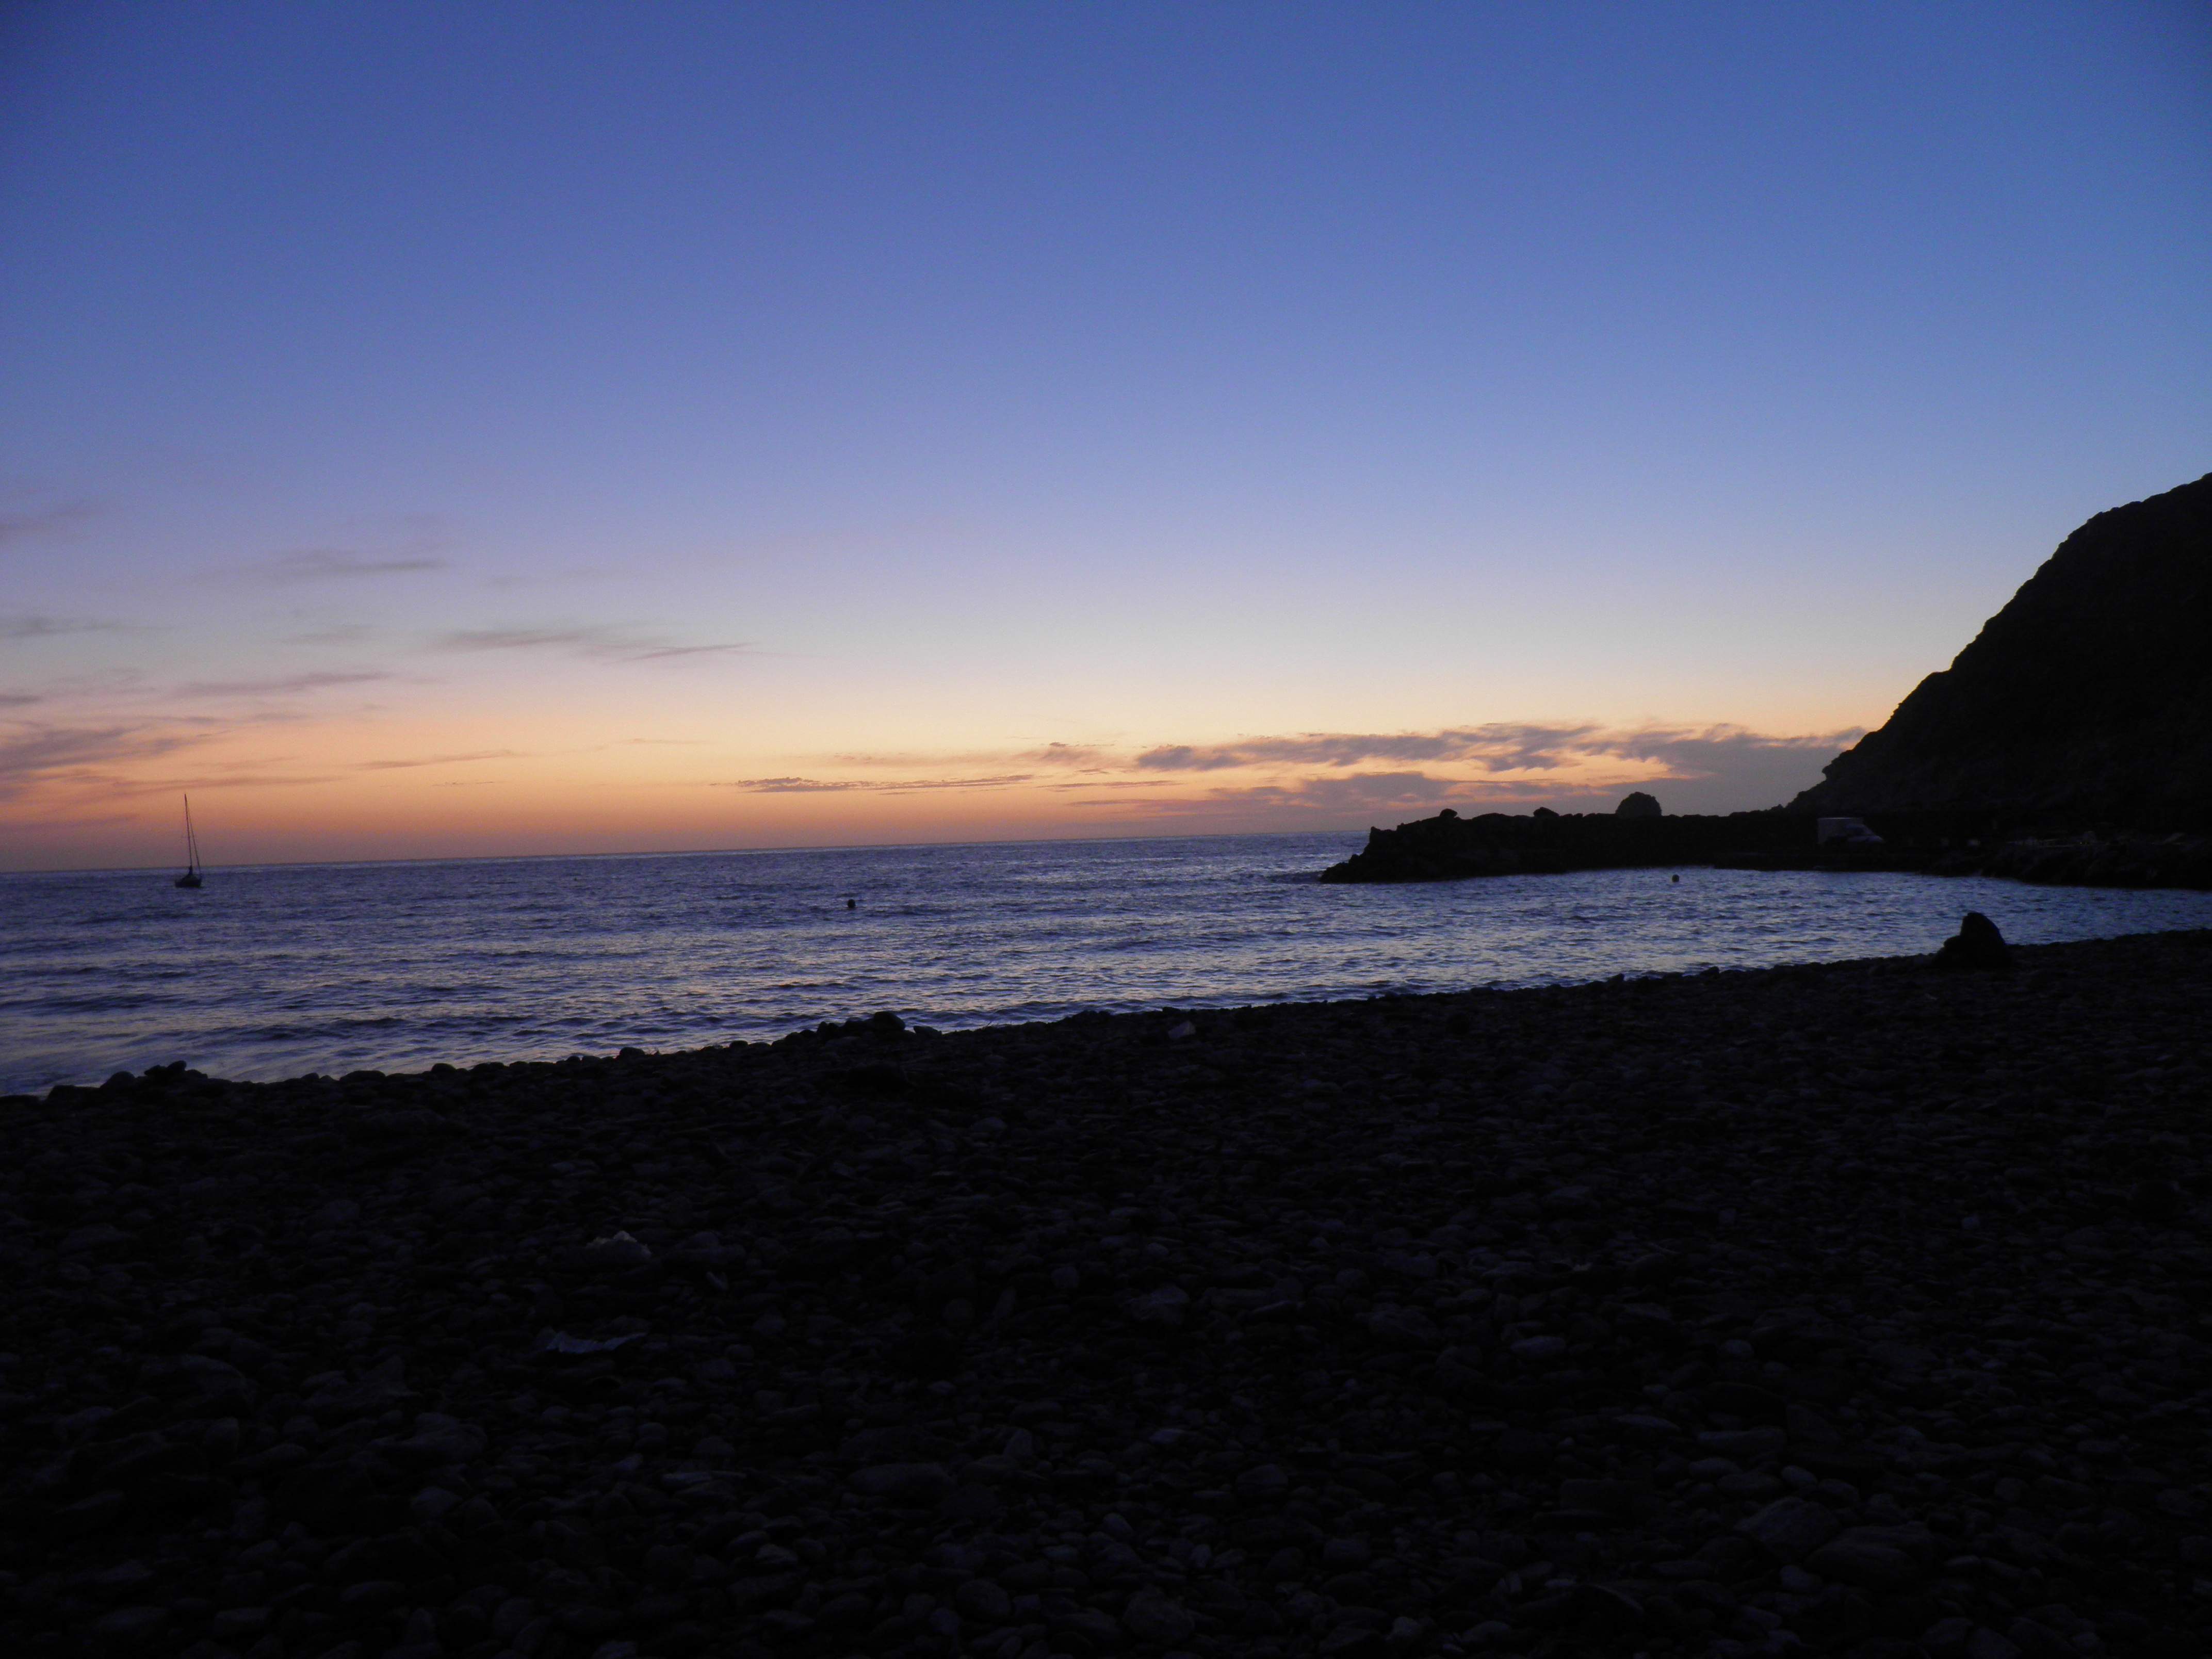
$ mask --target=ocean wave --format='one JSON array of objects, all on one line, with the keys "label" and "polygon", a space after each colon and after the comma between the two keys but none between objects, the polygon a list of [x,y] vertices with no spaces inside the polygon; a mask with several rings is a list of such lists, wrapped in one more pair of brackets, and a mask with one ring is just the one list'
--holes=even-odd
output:
[{"label": "ocean wave", "polygon": [[941,1029],[1166,1006],[1194,1007],[1564,981],[1662,971],[1928,951],[1977,908],[2021,943],[2212,923],[2212,895],[2037,888],[1975,879],[1714,872],[1599,872],[1401,888],[1323,888],[1312,877],[1358,844],[1340,836],[351,866],[225,872],[181,908],[164,887],[141,902],[130,891],[161,878],[140,872],[0,880],[0,1003],[11,1032],[0,1060],[0,1092],[24,1092],[180,1058],[213,1074],[252,1078],[566,1055],[569,1052],[757,1040],[884,1009]]}]

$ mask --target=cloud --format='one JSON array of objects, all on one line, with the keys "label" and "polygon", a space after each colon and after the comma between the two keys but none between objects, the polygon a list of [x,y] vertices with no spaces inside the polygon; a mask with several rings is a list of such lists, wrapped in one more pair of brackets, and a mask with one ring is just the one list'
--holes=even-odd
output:
[{"label": "cloud", "polygon": [[1020,774],[969,778],[885,781],[823,781],[795,776],[734,781],[713,786],[761,793],[822,793],[858,792],[882,793],[1005,788],[1034,781],[1031,775]]},{"label": "cloud", "polygon": [[1139,769],[1162,772],[1200,772],[1271,766],[1316,765],[1344,769],[1375,761],[1474,764],[1491,773],[1555,769],[1599,757],[1656,763],[1694,776],[1740,768],[1746,756],[1775,757],[1792,763],[1803,755],[1830,754],[1858,734],[1853,731],[1796,736],[1771,736],[1728,725],[1704,728],[1652,727],[1611,731],[1595,725],[1497,724],[1395,734],[1319,733],[1251,738],[1214,745],[1163,744],[1137,756]]},{"label": "cloud", "polygon": [[106,799],[163,793],[181,788],[291,787],[331,783],[348,775],[512,757],[515,751],[491,751],[374,760],[310,771],[288,770],[293,757],[264,752],[234,760],[197,758],[187,775],[163,769],[163,775],[147,775],[148,764],[179,757],[237,734],[285,723],[290,717],[283,714],[258,713],[240,720],[197,716],[60,722],[18,720],[0,729],[0,802],[40,793],[42,809],[51,804],[52,792],[90,793]]},{"label": "cloud", "polygon": [[410,769],[489,760],[529,757],[526,751],[503,750],[368,761],[353,763],[349,769],[356,771],[376,771]]},{"label": "cloud", "polygon": [[1658,727],[1604,734],[1591,747],[1631,758],[1654,760],[1686,771],[1727,767],[1747,755],[1775,755],[1793,757],[1814,754],[1830,757],[1864,734],[1864,728],[1853,726],[1829,732],[1794,736],[1774,736],[1731,726],[1717,726],[1698,730]]},{"label": "cloud", "polygon": [[740,780],[716,784],[711,787],[731,788],[748,793],[834,793],[868,789],[880,787],[863,781],[817,781],[799,776]]},{"label": "cloud", "polygon": [[0,836],[15,837],[35,836],[44,839],[53,837],[62,831],[86,831],[137,824],[144,822],[144,815],[137,813],[89,815],[57,815],[42,812],[36,817],[12,821],[0,820]]},{"label": "cloud", "polygon": [[1434,777],[1419,771],[1398,771],[1302,779],[1289,786],[1262,786],[1213,792],[1217,799],[1248,803],[1272,802],[1286,806],[1327,811],[1429,809],[1468,794],[1464,781]]},{"label": "cloud", "polygon": [[447,560],[425,552],[374,556],[343,549],[307,549],[283,553],[248,568],[250,573],[277,583],[298,583],[337,580],[343,580],[441,570],[450,568]]},{"label": "cloud", "polygon": [[612,580],[622,573],[617,570],[595,567],[575,567],[568,568],[498,575],[488,578],[485,585],[493,589],[504,590],[542,586],[563,583]]},{"label": "cloud", "polygon": [[0,708],[31,706],[45,700],[39,694],[15,692],[0,692]]},{"label": "cloud", "polygon": [[1477,763],[1491,771],[1540,769],[1557,766],[1597,728],[1587,726],[1552,726],[1495,724],[1479,727],[1448,728],[1438,732],[1387,734],[1315,733],[1248,738],[1218,745],[1164,745],[1141,753],[1135,763],[1139,769],[1158,771],[1208,771],[1272,765],[1319,765],[1344,769],[1375,761],[1405,763]]},{"label": "cloud", "polygon": [[[717,785],[760,793],[839,793],[1036,786],[1080,810],[1141,817],[1282,818],[1316,823],[1411,817],[1451,805],[1463,811],[1608,810],[1630,788],[1658,788],[1669,811],[1729,811],[1785,801],[1817,776],[1821,765],[1858,734],[1854,731],[1780,737],[1733,726],[1609,728],[1593,722],[1497,722],[1420,732],[1261,734],[1219,744],[1162,744],[1133,753],[1102,745],[1054,743],[1034,749],[958,754],[840,754],[829,758],[837,769],[946,769],[884,781],[794,775]],[[961,766],[976,767],[979,775],[946,775]]]},{"label": "cloud", "polygon": [[1825,763],[1864,733],[1858,726],[1823,733],[1777,736],[1728,725],[1697,729],[1656,727],[1599,734],[1589,740],[1588,752],[1595,757],[1659,769],[1647,775],[1647,783],[1659,786],[1662,802],[1671,811],[1722,811],[1783,804],[1817,780]]},{"label": "cloud", "polygon": [[0,514],[0,547],[65,532],[92,515],[94,509],[88,502],[70,502],[40,510]]},{"label": "cloud", "polygon": [[1107,797],[1070,803],[1078,808],[1105,808],[1150,817],[1188,817],[1264,813],[1342,820],[1355,814],[1425,816],[1447,805],[1508,805],[1523,798],[1553,799],[1551,793],[1536,793],[1532,786],[1468,781],[1413,770],[1326,775],[1267,784],[1213,787],[1199,794],[1138,799]]},{"label": "cloud", "polygon": [[868,786],[886,792],[979,789],[994,789],[1012,787],[1032,781],[1032,774],[1014,774],[975,777],[937,780],[906,780]]},{"label": "cloud", "polygon": [[[1103,795],[1073,805],[1180,817],[1234,811],[1334,815],[1428,812],[1447,805],[1477,810],[1522,810],[1541,803],[1571,810],[1608,807],[1628,787],[1659,788],[1668,811],[1698,812],[1741,810],[1785,801],[1819,774],[1820,766],[1860,734],[1856,730],[1780,737],[1737,726],[1606,728],[1594,724],[1497,723],[1424,732],[1322,733],[1252,737],[1218,744],[1162,744],[1137,755],[1133,768],[1159,780],[1240,771],[1277,772],[1324,769],[1307,775],[1212,787],[1200,793],[1132,798]],[[1054,787],[1071,792],[1129,788],[1128,783],[1083,781]],[[1357,769],[1379,763],[1402,763],[1385,769]]]},{"label": "cloud", "polygon": [[13,799],[53,781],[73,781],[111,786],[116,781],[108,769],[162,757],[207,740],[205,732],[178,730],[164,722],[120,722],[105,725],[70,726],[40,723],[18,723],[14,732],[0,736],[0,800]]},{"label": "cloud", "polygon": [[127,625],[113,622],[32,614],[20,614],[12,616],[0,616],[0,641],[14,641],[89,633],[125,631]]},{"label": "cloud", "polygon": [[1123,763],[1114,751],[1102,746],[1079,745],[1053,742],[1040,748],[1014,751],[1001,750],[873,753],[842,752],[826,757],[828,762],[842,768],[903,769],[1014,764],[1048,768],[1096,768],[1110,765],[1118,769]]},{"label": "cloud", "polygon": [[1039,749],[1021,752],[1013,758],[1034,765],[1096,769],[1107,765],[1115,758],[1110,751],[1101,746],[1052,742]]},{"label": "cloud", "polygon": [[744,642],[688,644],[613,626],[594,625],[556,628],[520,628],[455,630],[437,636],[427,648],[439,653],[469,653],[551,650],[599,659],[643,662],[695,656],[748,653],[754,647]]},{"label": "cloud", "polygon": [[383,671],[320,671],[252,680],[197,682],[176,687],[175,696],[192,697],[252,697],[289,695],[392,679],[393,676]]}]

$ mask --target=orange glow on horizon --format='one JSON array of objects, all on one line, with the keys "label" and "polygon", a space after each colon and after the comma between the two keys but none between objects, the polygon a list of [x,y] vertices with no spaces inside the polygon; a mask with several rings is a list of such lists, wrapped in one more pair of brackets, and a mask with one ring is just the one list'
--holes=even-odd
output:
[{"label": "orange glow on horizon", "polygon": [[1606,810],[1629,787],[1655,788],[1674,811],[1716,810],[1700,799],[1735,793],[1718,810],[1774,804],[1776,791],[1807,786],[1850,732],[1778,740],[1731,730],[1608,732],[1582,726],[1494,726],[1412,733],[1314,733],[1160,744],[972,744],[931,754],[763,756],[703,735],[644,742],[468,715],[445,719],[421,714],[257,723],[208,732],[149,730],[110,754],[60,764],[0,803],[0,866],[18,870],[167,866],[181,856],[178,798],[187,790],[212,864],[699,850],[1360,829],[1458,810]]}]

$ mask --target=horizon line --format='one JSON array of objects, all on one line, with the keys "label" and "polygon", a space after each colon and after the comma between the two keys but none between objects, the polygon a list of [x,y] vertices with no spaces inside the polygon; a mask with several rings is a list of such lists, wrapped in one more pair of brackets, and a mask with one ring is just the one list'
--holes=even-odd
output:
[{"label": "horizon line", "polygon": [[[202,870],[241,872],[323,867],[346,867],[455,863],[507,862],[571,859],[730,856],[800,852],[831,853],[1001,846],[1083,844],[1133,841],[1284,837],[1303,836],[1364,834],[1365,830],[1198,831],[1170,835],[1146,834],[1010,837],[875,843],[807,843],[745,848],[717,847],[587,852],[478,854],[415,857],[265,860],[234,865],[202,865]],[[173,863],[88,866],[33,870],[0,870],[0,878],[88,874],[157,873],[180,868]]]}]

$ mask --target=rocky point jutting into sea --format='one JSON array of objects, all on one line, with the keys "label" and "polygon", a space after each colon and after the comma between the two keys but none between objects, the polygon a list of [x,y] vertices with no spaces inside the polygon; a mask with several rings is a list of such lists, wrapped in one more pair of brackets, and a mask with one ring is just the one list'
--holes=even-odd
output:
[{"label": "rocky point jutting into sea", "polygon": [[1998,814],[1961,811],[1875,811],[1856,816],[1875,839],[1820,842],[1815,817],[1792,809],[1723,814],[1634,817],[1616,813],[1460,816],[1452,809],[1390,829],[1372,828],[1362,849],[1321,872],[1318,879],[1332,884],[1437,881],[1504,875],[1556,874],[1581,870],[1699,866],[1738,869],[1981,875],[2044,883],[2111,887],[2212,889],[2212,838],[2175,831],[2162,835],[2088,830],[2070,834],[2006,834]]},{"label": "rocky point jutting into sea", "polygon": [[751,1046],[242,1086],[171,1068],[3,1103],[15,1152],[0,1171],[0,1430],[6,1442],[0,1618],[9,1654],[575,1659],[628,1655],[1163,1656],[1844,1653],[1864,1659],[2196,1654],[2212,1620],[2212,1181],[2203,1012],[2212,998],[2212,935],[2198,932],[2014,950],[2010,970],[1945,971],[1929,958],[1360,1002],[1106,1017],[936,1036],[885,1015]]},{"label": "rocky point jutting into sea", "polygon": [[[1884,724],[1824,768],[1824,781],[1774,811],[1667,819],[1623,805],[1616,815],[1459,816],[1455,811],[1371,833],[1365,849],[1323,873],[1332,882],[1404,881],[1692,863],[1743,867],[1908,870],[2112,886],[2212,887],[2212,475],[2154,497],[2100,514],[2073,532],[1951,665],[1923,679]],[[1857,816],[1881,838],[1879,844],[1819,843],[1819,817]]]}]

